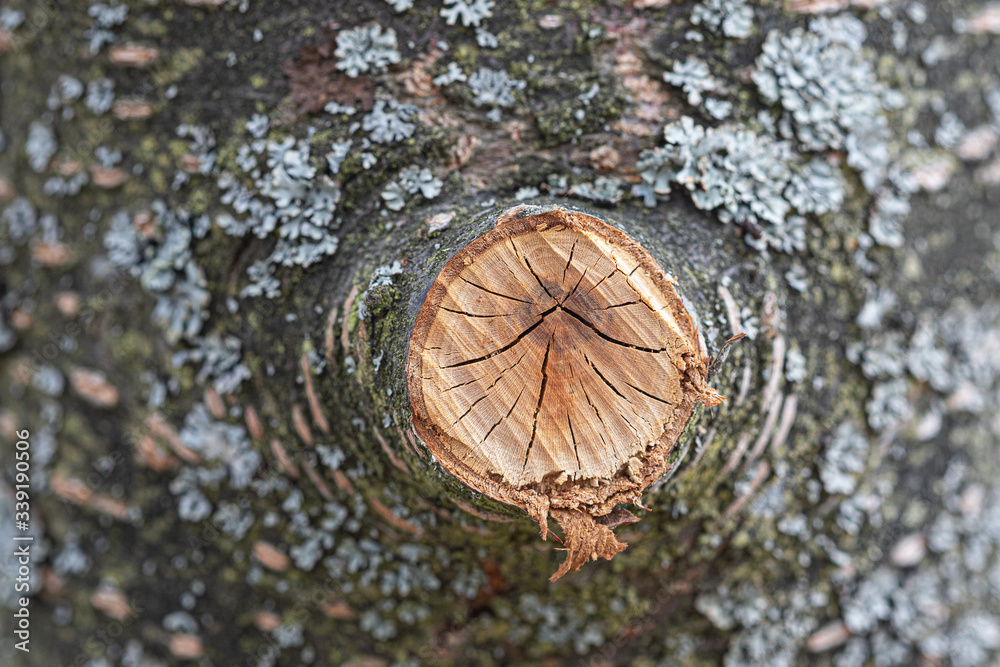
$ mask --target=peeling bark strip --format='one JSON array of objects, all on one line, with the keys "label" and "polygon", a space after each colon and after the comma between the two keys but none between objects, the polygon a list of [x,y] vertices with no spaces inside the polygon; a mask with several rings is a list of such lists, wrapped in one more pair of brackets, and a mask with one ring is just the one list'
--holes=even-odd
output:
[{"label": "peeling bark strip", "polygon": [[562,209],[532,214],[519,206],[500,217],[497,226],[457,253],[436,278],[416,319],[408,354],[407,376],[414,426],[423,441],[449,472],[470,487],[500,501],[523,508],[539,523],[544,540],[550,511],[566,535],[567,557],[552,580],[599,556],[609,559],[627,546],[617,541],[610,528],[623,522],[610,516],[618,503],[639,503],[643,490],[668,470],[667,457],[698,402],[714,405],[723,399],[707,385],[707,367],[698,351],[697,330],[668,277],[647,251],[619,230],[591,216]]}]

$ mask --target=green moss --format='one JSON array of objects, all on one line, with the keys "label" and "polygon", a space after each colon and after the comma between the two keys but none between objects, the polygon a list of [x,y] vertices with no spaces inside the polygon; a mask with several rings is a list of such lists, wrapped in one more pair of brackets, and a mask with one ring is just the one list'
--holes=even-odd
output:
[{"label": "green moss", "polygon": [[[602,87],[597,80],[588,80],[568,89],[558,89],[550,92],[559,101],[543,104],[535,116],[536,123],[543,136],[544,145],[555,145],[568,143],[585,133],[598,132],[608,123],[616,119],[621,112],[623,101],[613,87],[606,84]],[[585,103],[579,98],[588,94],[594,86],[600,86],[601,90]]]},{"label": "green moss", "polygon": [[159,20],[144,20],[133,24],[132,26],[138,33],[146,36],[162,38],[168,36],[170,29],[167,21]]},{"label": "green moss", "polygon": [[152,73],[152,79],[158,86],[165,87],[181,81],[186,73],[190,72],[198,67],[204,57],[204,51],[199,48],[180,48],[170,52],[168,61],[161,66],[155,68]]}]

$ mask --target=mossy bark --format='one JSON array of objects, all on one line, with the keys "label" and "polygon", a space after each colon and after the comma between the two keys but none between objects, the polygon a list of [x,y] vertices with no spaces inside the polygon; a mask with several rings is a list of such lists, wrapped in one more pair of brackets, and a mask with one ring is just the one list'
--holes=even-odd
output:
[{"label": "mossy bark", "polygon": [[[840,618],[832,576],[841,571],[818,541],[802,546],[777,529],[781,518],[800,518],[833,532],[832,499],[810,500],[804,479],[845,417],[863,425],[870,383],[845,357],[868,279],[852,258],[870,200],[855,183],[843,209],[811,229],[802,262],[810,288],[799,294],[784,277],[800,260],[750,249],[734,225],[724,225],[680,194],[651,210],[630,203],[593,211],[639,241],[674,278],[711,351],[752,320],[756,335],[736,346],[712,384],[728,401],[695,414],[673,453],[676,469],[646,494],[642,522],[616,529],[629,549],[550,585],[562,555],[521,511],[471,492],[437,466],[410,431],[404,367],[410,330],[428,287],[445,260],[492,225],[519,185],[544,182],[549,174],[590,168],[589,149],[605,145],[636,147],[642,140],[611,125],[625,104],[588,33],[600,20],[649,45],[651,36],[632,24],[630,3],[565,2],[566,27],[555,34],[535,27],[554,6],[540,2],[501,3],[493,30],[505,41],[490,63],[528,73],[528,54],[552,59],[568,78],[531,78],[536,93],[557,84],[577,95],[600,80],[608,91],[593,104],[602,117],[580,121],[541,94],[506,111],[527,128],[518,140],[485,121],[471,121],[467,100],[449,99],[456,114],[385,151],[370,171],[355,157],[343,167],[344,193],[337,255],[306,269],[283,269],[280,299],[241,299],[232,311],[250,261],[267,255],[267,242],[229,238],[218,227],[193,245],[213,296],[208,330],[238,337],[250,377],[235,396],[213,397],[191,367],[172,366],[173,347],[149,324],[152,301],[129,276],[95,267],[110,211],[139,212],[157,198],[198,213],[222,209],[213,179],[197,179],[178,192],[170,186],[189,148],[174,135],[180,122],[210,123],[220,136],[220,161],[232,161],[251,113],[271,113],[291,134],[312,121],[296,118],[281,69],[330,20],[351,27],[373,19],[395,26],[405,61],[426,53],[431,36],[448,35],[435,5],[399,19],[379,0],[347,5],[307,2],[236,9],[136,3],[119,39],[157,45],[162,58],[150,69],[122,69],[79,51],[90,2],[72,1],[38,9],[38,26],[12,33],[23,41],[0,58],[2,124],[8,146],[0,156],[0,174],[11,191],[59,218],[72,259],[46,267],[22,245],[0,279],[5,321],[16,323],[17,343],[0,358],[3,463],[10,466],[11,429],[43,432],[55,403],[62,413],[52,462],[38,465],[33,521],[39,531],[30,656],[12,652],[17,665],[82,664],[135,649],[175,665],[197,657],[213,665],[300,664],[308,648],[315,664],[654,664],[663,658],[694,665],[719,663],[739,629],[712,626],[693,602],[722,583],[753,585],[776,610],[795,584],[826,600],[815,613],[826,620]],[[883,284],[898,285],[912,317],[939,314],[941,302],[960,297],[984,303],[996,286],[985,268],[991,249],[974,239],[996,208],[996,195],[968,168],[956,170],[946,203],[932,194],[915,198],[908,236],[927,238],[933,253],[872,251],[886,268]],[[52,198],[24,155],[28,126],[43,115],[50,88],[62,71],[86,80],[113,75],[119,97],[140,97],[154,105],[151,119],[127,122],[84,113],[59,125],[60,161],[90,161],[96,145],[119,145],[126,153],[127,180],[115,189],[87,188],[74,197]],[[963,416],[920,444],[900,426],[913,454],[881,458],[874,467],[900,481],[888,495],[899,513],[840,544],[869,569],[912,528],[902,509],[919,503],[931,516],[946,500],[930,491],[954,455],[966,456],[989,487],[996,465],[986,417]],[[213,507],[232,506],[254,518],[240,536],[210,520],[185,521],[169,485],[191,464],[171,440],[197,402],[220,408],[218,420],[244,426],[263,460],[256,487],[213,486],[205,491]],[[411,202],[401,213],[385,214],[378,193],[398,169],[420,160],[454,164],[456,147],[475,132],[490,150],[454,168],[438,198]],[[959,102],[979,91],[958,62],[978,53],[970,71],[985,81],[998,47],[985,39],[961,44],[949,64],[924,82]],[[94,407],[92,395],[67,387],[54,397],[31,383],[41,367],[101,369],[120,396],[112,407]],[[764,34],[744,43],[706,43],[721,68],[750,68]],[[331,537],[321,550],[337,567],[287,560],[306,539],[297,520]],[[665,43],[682,42],[687,15],[676,6],[650,10]],[[160,408],[148,407],[146,371],[178,383]],[[452,53],[469,70],[480,58],[470,29]],[[784,359],[791,348],[805,357],[805,381],[786,380]],[[803,21],[768,5],[766,27],[785,28]],[[872,17],[878,47],[888,53],[889,25]],[[579,207],[580,201],[544,196],[527,204]],[[951,27],[940,8],[925,30],[942,34]],[[55,564],[76,543],[86,565]],[[164,621],[181,610],[196,621],[193,628]],[[80,297],[77,312],[58,306],[65,291]],[[347,455],[334,466],[320,456],[321,447]],[[390,77],[382,85],[404,96],[401,81]],[[269,48],[253,46],[256,29],[264,31]],[[329,516],[342,516],[332,530],[319,526]],[[747,118],[757,105],[741,92]],[[762,490],[771,490],[770,502],[754,506]],[[378,267],[392,279],[372,284]],[[947,275],[938,293],[925,286]],[[433,215],[451,217],[440,230]]]}]

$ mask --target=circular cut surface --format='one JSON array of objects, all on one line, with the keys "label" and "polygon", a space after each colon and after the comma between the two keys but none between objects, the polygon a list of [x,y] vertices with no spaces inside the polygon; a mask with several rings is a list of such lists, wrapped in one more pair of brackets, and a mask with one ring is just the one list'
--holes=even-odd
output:
[{"label": "circular cut surface", "polygon": [[678,432],[677,419],[687,419],[691,402],[684,399],[685,357],[695,353],[694,328],[674,289],[650,255],[623,233],[592,217],[564,210],[505,221],[455,255],[437,277],[422,307],[409,345],[408,380],[417,431],[436,454],[438,448],[476,473],[521,488],[547,479],[612,479],[635,456],[667,434]]}]

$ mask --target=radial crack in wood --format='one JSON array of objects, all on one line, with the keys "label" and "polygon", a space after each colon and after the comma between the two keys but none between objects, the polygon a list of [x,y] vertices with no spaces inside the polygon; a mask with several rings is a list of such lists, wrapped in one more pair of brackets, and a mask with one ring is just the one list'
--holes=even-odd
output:
[{"label": "radial crack in wood", "polygon": [[421,438],[449,472],[469,486],[501,501],[525,508],[540,524],[544,538],[549,508],[568,536],[568,556],[557,577],[600,555],[609,558],[622,549],[608,526],[592,519],[609,515],[618,503],[639,501],[642,490],[667,470],[666,458],[698,402],[716,404],[721,398],[706,385],[707,370],[698,346],[696,329],[673,286],[651,255],[623,232],[592,216],[560,209],[532,214],[521,206],[503,215],[495,227],[452,257],[435,280],[418,315],[410,343],[407,373],[414,424]]}]

